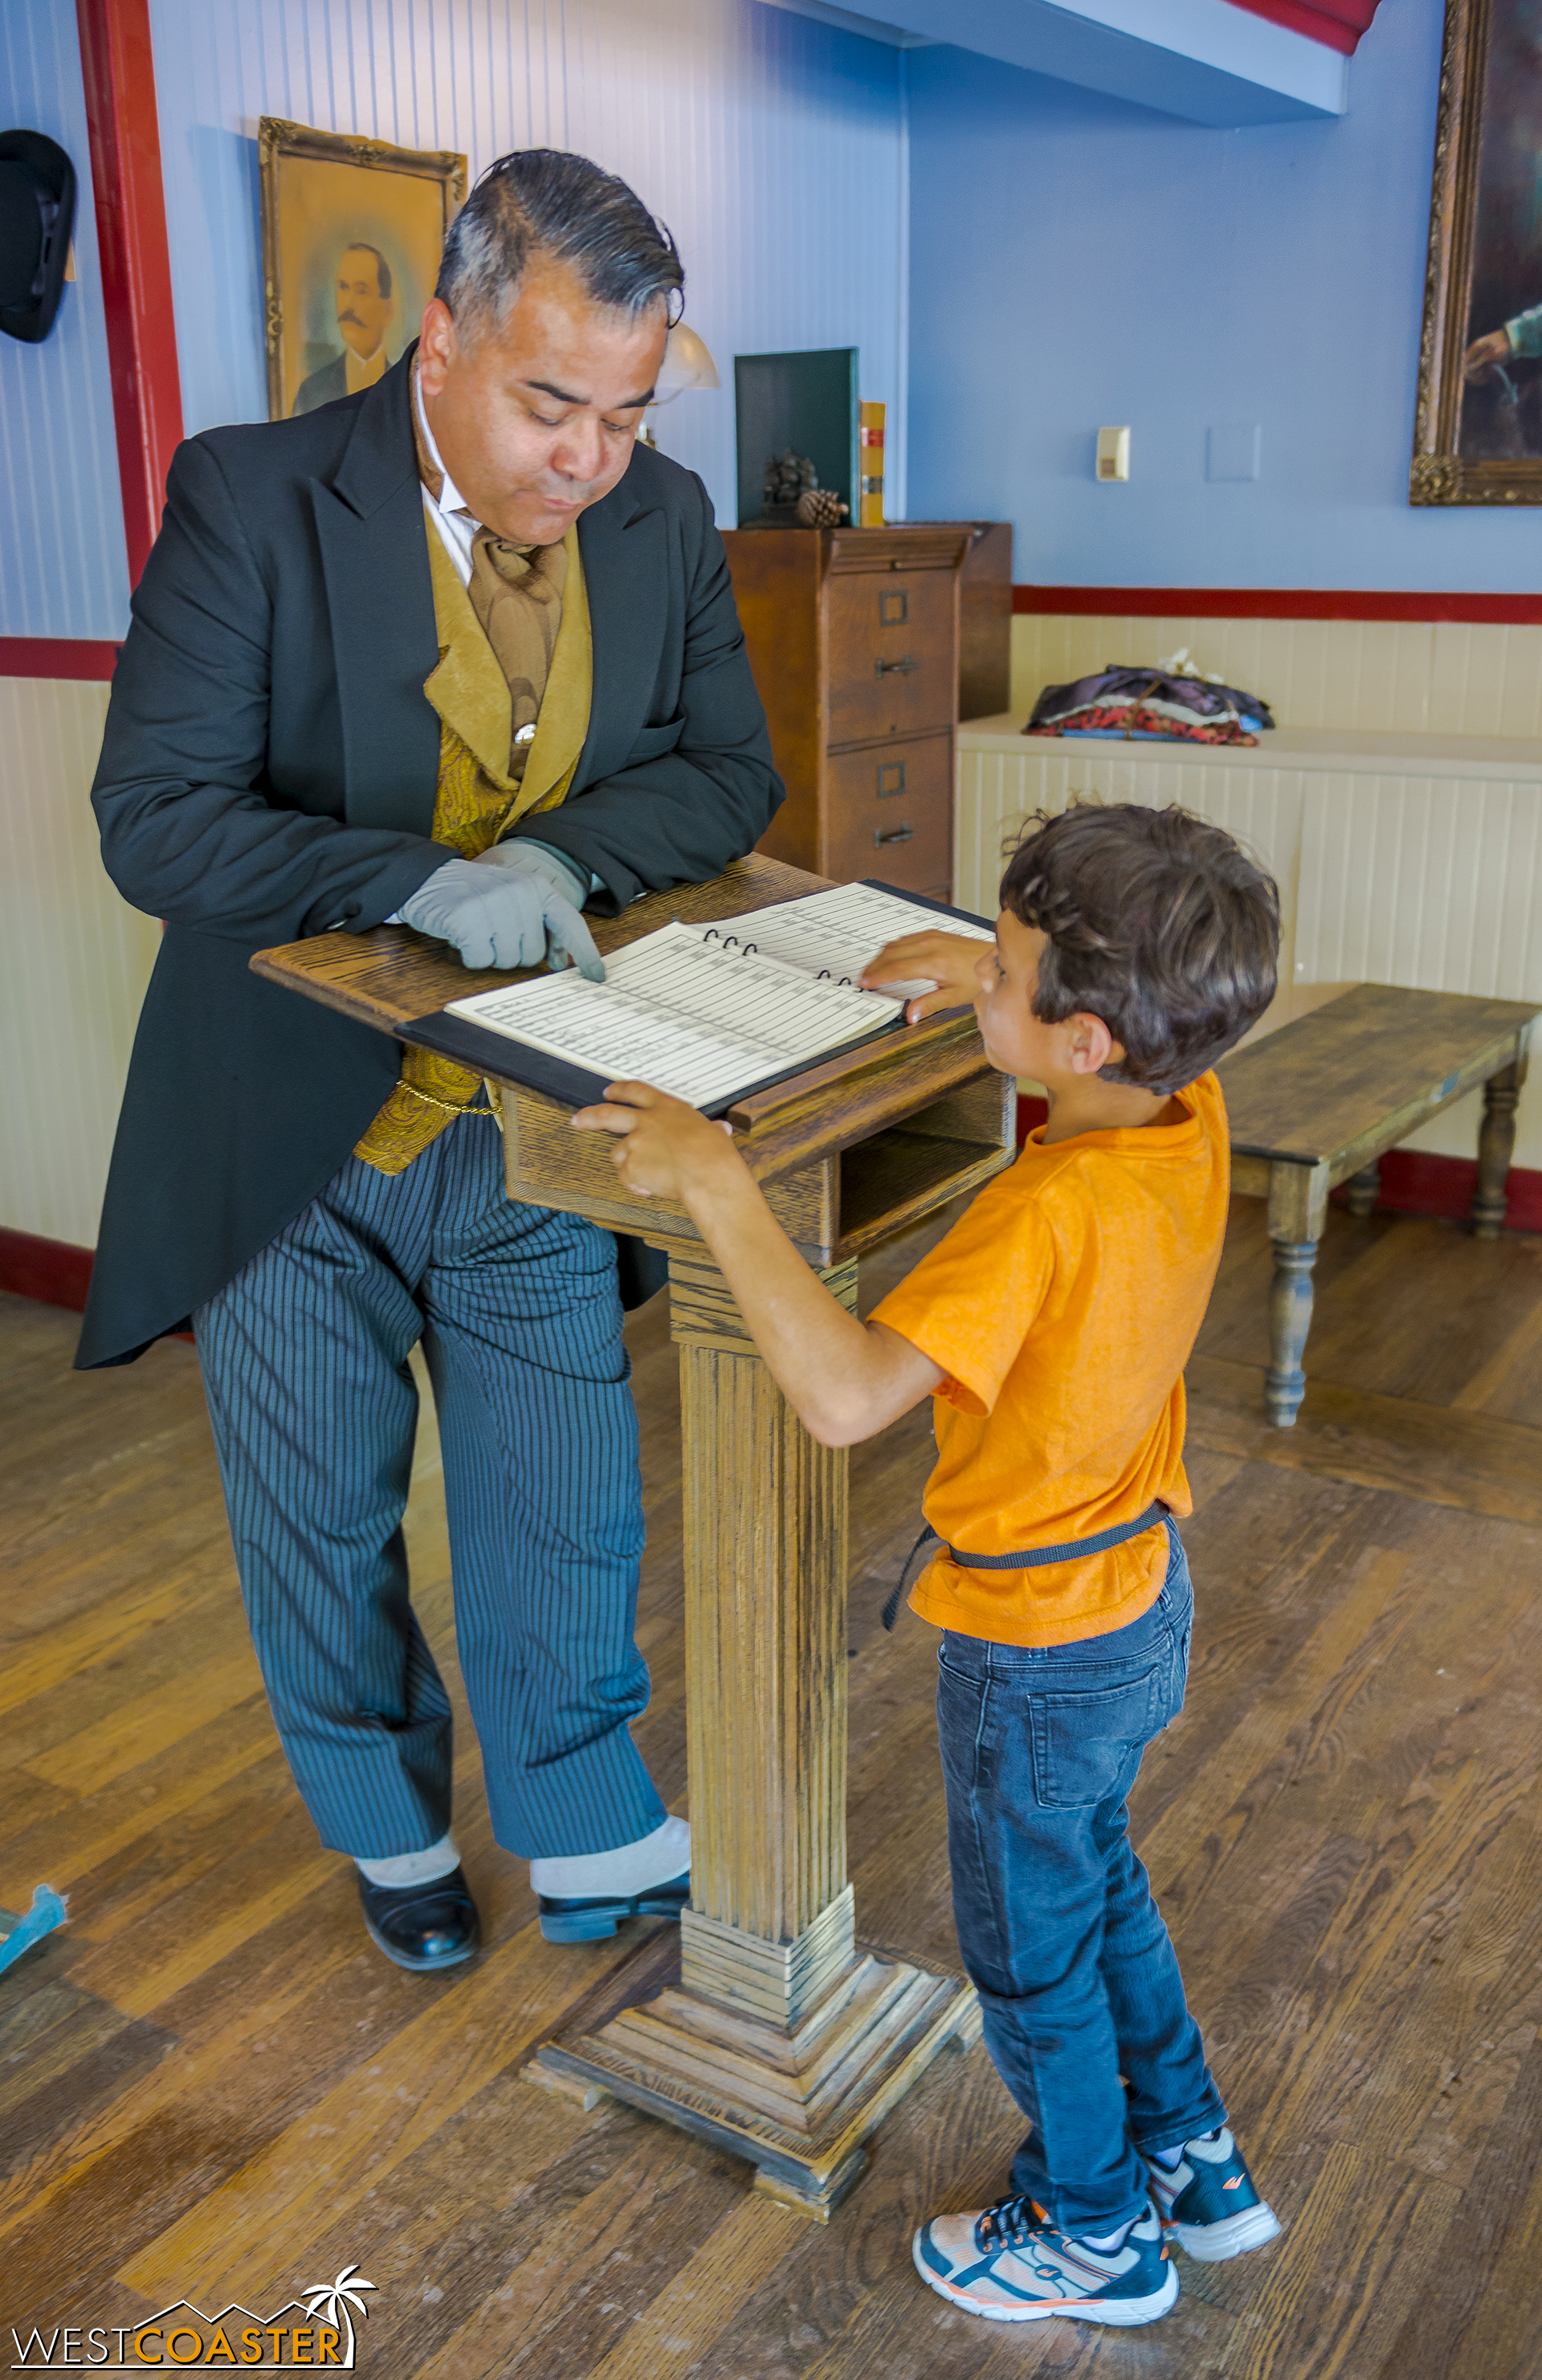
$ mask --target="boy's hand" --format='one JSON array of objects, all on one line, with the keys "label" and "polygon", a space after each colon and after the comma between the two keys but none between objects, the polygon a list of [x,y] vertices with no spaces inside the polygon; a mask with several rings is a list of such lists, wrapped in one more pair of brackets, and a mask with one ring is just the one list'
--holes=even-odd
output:
[{"label": "boy's hand", "polygon": [[732,1133],[727,1123],[713,1123],[686,1103],[636,1080],[608,1085],[604,1103],[581,1110],[572,1117],[573,1128],[583,1131],[603,1130],[618,1136],[612,1157],[626,1186],[642,1196],[660,1196],[683,1204],[688,1185],[701,1186],[726,1165],[742,1170],[742,1161],[722,1136]]},{"label": "boy's hand", "polygon": [[685,1103],[642,1082],[624,1081],[608,1085],[604,1101],[573,1115],[574,1128],[614,1134],[613,1159],[627,1186],[644,1196],[674,1199],[686,1208],[718,1265],[774,1378],[814,1438],[829,1447],[850,1446],[882,1427],[940,1387],[945,1376],[931,1359],[881,1322],[864,1323],[840,1305],[812,1270],[771,1212],[722,1123],[715,1125]]},{"label": "boy's hand", "polygon": [[865,989],[882,990],[886,984],[902,984],[929,978],[936,987],[906,1002],[905,1021],[913,1025],[934,1014],[972,1004],[981,988],[977,971],[981,957],[992,947],[978,941],[933,929],[898,939],[887,944],[864,969],[859,981]]}]

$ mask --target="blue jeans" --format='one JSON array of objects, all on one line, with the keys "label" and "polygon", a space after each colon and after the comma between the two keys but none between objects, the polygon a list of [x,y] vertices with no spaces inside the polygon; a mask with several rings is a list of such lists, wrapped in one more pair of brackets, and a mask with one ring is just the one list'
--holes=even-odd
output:
[{"label": "blue jeans", "polygon": [[1126,1801],[1146,1746],[1182,1709],[1192,1620],[1192,1590],[1183,1544],[1170,1522],[1171,1559],[1160,1599],[1135,1621],[1108,1635],[1044,1648],[1013,1646],[947,1632],[940,1649],[939,1714],[956,1925],[965,1967],[980,1996],[988,2050],[1031,2127],[1013,2163],[1012,2188],[1037,2200],[1059,2228],[1101,2236],[1142,2213],[1147,2183],[1137,2152],[1172,2147],[1225,2121],[1225,2110],[1207,2068],[1201,2034],[1187,2010],[1175,1952],[1129,1838]]}]

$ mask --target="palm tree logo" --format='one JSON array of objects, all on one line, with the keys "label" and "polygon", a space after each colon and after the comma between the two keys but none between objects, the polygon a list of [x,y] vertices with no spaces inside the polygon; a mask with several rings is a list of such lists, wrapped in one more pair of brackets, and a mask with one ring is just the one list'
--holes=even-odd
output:
[{"label": "palm tree logo", "polygon": [[356,2309],[361,2318],[368,2319],[369,2308],[358,2292],[376,2289],[376,2285],[358,2275],[357,2265],[348,2265],[329,2284],[308,2284],[304,2291],[310,2319],[334,2327],[346,2337],[346,2345],[341,2367],[353,2369],[355,2340],[352,2314]]}]

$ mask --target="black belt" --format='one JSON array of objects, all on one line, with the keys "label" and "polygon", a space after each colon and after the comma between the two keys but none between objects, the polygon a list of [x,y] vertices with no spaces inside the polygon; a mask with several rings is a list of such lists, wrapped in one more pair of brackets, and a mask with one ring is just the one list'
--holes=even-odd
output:
[{"label": "black belt", "polygon": [[1158,1499],[1132,1520],[1090,1536],[1066,1543],[998,1555],[970,1553],[943,1543],[929,1524],[914,1545],[881,1616],[885,1629],[892,1630],[915,1558],[929,1541],[938,1543],[958,1567],[972,1571],[1015,1571],[1052,1565],[1104,1552],[1148,1530],[1167,1518],[1166,1505]]}]

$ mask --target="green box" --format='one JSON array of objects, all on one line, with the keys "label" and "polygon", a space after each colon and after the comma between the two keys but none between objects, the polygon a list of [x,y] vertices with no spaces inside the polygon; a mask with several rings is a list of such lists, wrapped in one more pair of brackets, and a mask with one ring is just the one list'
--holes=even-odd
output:
[{"label": "green box", "polygon": [[769,459],[789,447],[814,462],[820,489],[832,490],[849,507],[853,522],[857,516],[859,431],[858,348],[849,347],[735,357],[737,449],[738,521],[741,528],[762,520],[762,486]]}]

